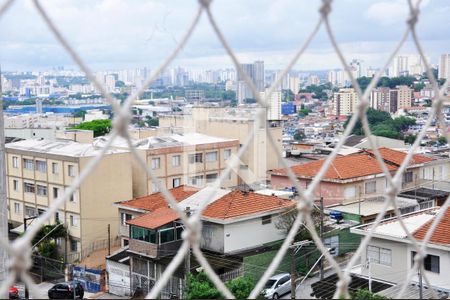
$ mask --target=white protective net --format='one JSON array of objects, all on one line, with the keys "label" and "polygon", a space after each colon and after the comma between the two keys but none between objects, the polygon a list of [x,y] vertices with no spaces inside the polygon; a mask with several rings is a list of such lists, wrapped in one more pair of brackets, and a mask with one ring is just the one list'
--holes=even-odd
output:
[{"label": "white protective net", "polygon": [[[384,65],[373,78],[363,94],[352,73],[336,40],[329,19],[332,8],[332,0],[322,0],[316,25],[285,68],[282,73],[265,94],[265,98],[261,98],[249,77],[244,73],[236,56],[228,43],[215,19],[210,7],[213,1],[209,0],[199,0],[199,6],[194,18],[181,40],[173,51],[137,92],[129,96],[122,105],[108,93],[104,87],[97,80],[89,68],[67,41],[38,0],[33,0],[33,4],[41,17],[60,44],[113,108],[115,117],[110,138],[97,156],[90,161],[88,165],[63,195],[53,202],[47,211],[34,221],[25,234],[10,244],[3,235],[0,240],[0,246],[7,250],[9,257],[8,263],[9,273],[7,279],[1,283],[0,292],[6,292],[16,278],[20,278],[29,288],[31,293],[37,295],[36,286],[27,271],[31,266],[31,241],[40,228],[55,214],[102,158],[117,136],[126,139],[132,154],[166,198],[167,202],[177,211],[186,228],[183,234],[183,243],[161,277],[147,296],[149,298],[156,298],[178,266],[182,263],[187,253],[190,249],[213,283],[226,298],[235,298],[212,269],[200,248],[201,224],[200,216],[205,206],[201,207],[188,218],[170,193],[160,182],[133,147],[127,128],[131,119],[131,105],[150,85],[157,77],[176,57],[189,40],[202,15],[206,15],[213,30],[241,76],[253,92],[260,107],[266,107],[266,102],[284,77],[298,61],[320,29],[324,27],[333,48],[359,96],[358,112],[353,114],[343,135],[331,154],[327,158],[321,169],[306,190],[302,190],[296,182],[295,177],[284,161],[280,160],[288,172],[289,177],[299,192],[297,199],[298,216],[275,257],[251,293],[250,298],[256,298],[269,278],[274,273],[290,246],[299,227],[305,223],[310,228],[314,228],[311,214],[314,199],[313,193],[360,117],[365,133],[369,139],[376,158],[387,180],[384,207],[377,217],[374,224],[362,240],[344,271],[327,250],[316,231],[312,229],[310,233],[317,247],[324,255],[339,277],[335,297],[349,298],[348,287],[350,280],[350,269],[357,264],[359,258],[371,239],[373,231],[383,218],[389,204],[394,205],[397,218],[400,214],[396,201],[396,196],[400,190],[402,175],[432,121],[436,118],[442,127],[446,129],[441,112],[444,100],[444,92],[447,88],[448,79],[440,89],[428,62],[416,32],[416,25],[418,21],[420,1],[407,0],[409,8],[406,30]],[[370,133],[366,112],[369,106],[369,96],[382,74],[410,35],[424,63],[435,94],[432,103],[431,113],[403,162],[393,177],[388,171]],[[418,254],[413,267],[409,271],[398,297],[404,295],[410,281],[419,268],[424,269],[423,261],[426,246],[432,234],[450,203],[447,199],[431,225],[423,241],[419,244],[408,230],[400,218],[400,223]],[[247,149],[265,116],[264,110],[259,110],[253,130],[221,176],[215,181],[214,186],[219,188],[221,183],[237,165],[240,158]],[[0,19],[15,1],[7,0],[0,6]],[[278,156],[283,157],[269,131],[268,139]],[[426,273],[422,272],[426,284],[430,286]],[[450,140],[450,135],[445,131],[447,140]]]}]

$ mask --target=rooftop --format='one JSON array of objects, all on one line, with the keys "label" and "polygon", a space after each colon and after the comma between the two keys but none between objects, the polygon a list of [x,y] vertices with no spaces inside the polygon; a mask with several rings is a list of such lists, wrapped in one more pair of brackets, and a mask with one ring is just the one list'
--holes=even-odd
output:
[{"label": "rooftop", "polygon": [[[450,207],[445,212],[443,217],[436,227],[429,241],[430,243],[439,244],[450,246]],[[430,220],[413,234],[414,237],[419,240],[423,240],[431,225],[434,219],[434,217]]]},{"label": "rooftop", "polygon": [[127,224],[152,229],[156,229],[170,222],[176,221],[179,217],[178,213],[174,210],[168,207],[161,207],[152,212],[143,215],[131,220],[127,222]]},{"label": "rooftop", "polygon": [[[377,198],[369,199],[359,202],[331,207],[330,208],[331,211],[336,211],[363,216],[371,216],[380,213],[380,212],[385,204],[385,200],[384,197],[379,197]],[[397,197],[396,200],[399,208],[404,208],[414,206],[418,204],[416,200],[412,199]],[[390,203],[387,208],[387,211],[393,210],[394,206]]]},{"label": "rooftop", "polygon": [[[120,202],[116,202],[115,205],[121,207],[136,209],[147,211],[153,211],[160,208],[169,206],[164,196],[161,192],[157,192],[146,196]],[[179,202],[191,196],[200,190],[194,187],[186,186],[183,185],[178,187],[170,189],[169,191],[177,202]]]},{"label": "rooftop", "polygon": [[[323,178],[325,180],[343,180],[372,175],[381,174],[382,170],[372,151],[367,151],[363,150],[358,153],[344,156],[336,157],[328,169]],[[395,171],[407,155],[405,152],[395,150],[383,147],[379,149],[381,155],[386,164],[387,169],[390,171]],[[291,167],[292,170],[298,177],[311,178],[317,175],[326,159],[322,159],[308,163]],[[414,154],[409,165],[413,165],[432,161],[435,159],[419,154]],[[271,174],[278,175],[287,175],[286,169],[276,169],[271,171]]]},{"label": "rooftop", "polygon": [[[9,143],[5,145],[6,149],[10,149],[34,152],[48,154],[67,156],[74,157],[89,157],[97,155],[101,150],[101,148],[91,144],[81,143],[69,140],[58,140],[36,139],[28,139],[20,141]],[[128,152],[127,150],[113,149],[109,148],[106,153],[107,154],[124,153]]]}]

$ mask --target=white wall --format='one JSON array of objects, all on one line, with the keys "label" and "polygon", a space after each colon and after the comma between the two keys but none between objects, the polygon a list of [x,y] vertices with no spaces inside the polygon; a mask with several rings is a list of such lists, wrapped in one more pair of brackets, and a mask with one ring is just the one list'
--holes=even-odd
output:
[{"label": "white wall", "polygon": [[276,228],[275,224],[279,218],[272,215],[272,222],[266,225],[262,225],[261,217],[249,220],[238,222],[231,224],[226,224],[224,227],[224,252],[226,253],[259,246],[263,244],[283,239],[285,236],[285,232]]},{"label": "white wall", "polygon": [[130,289],[130,278],[129,267],[130,266],[113,261],[106,259],[106,270],[109,276],[109,293],[120,296],[131,296]]}]

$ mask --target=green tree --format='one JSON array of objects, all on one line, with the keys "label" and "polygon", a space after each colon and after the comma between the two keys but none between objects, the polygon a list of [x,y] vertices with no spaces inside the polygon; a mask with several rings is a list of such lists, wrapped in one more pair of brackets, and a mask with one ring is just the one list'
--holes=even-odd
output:
[{"label": "green tree", "polygon": [[412,145],[414,142],[417,136],[415,135],[408,135],[404,137],[404,139],[405,143],[410,144]]},{"label": "green tree", "polygon": [[56,224],[50,225],[46,225],[41,228],[33,239],[32,242],[33,246],[37,244],[37,251],[39,255],[50,258],[57,259],[57,245],[56,243],[57,239],[66,237],[67,232],[66,228],[60,223],[58,221]]},{"label": "green tree", "polygon": [[389,299],[385,297],[371,292],[367,289],[363,288],[365,289],[359,289],[354,292],[351,293],[351,299],[356,300],[374,300]]},{"label": "green tree", "polygon": [[105,135],[110,132],[111,128],[112,128],[112,124],[111,120],[92,120],[94,121],[80,123],[80,124],[75,126],[69,129],[91,130],[94,132],[94,137],[102,136]]},{"label": "green tree", "polygon": [[[224,298],[221,294],[213,284],[208,277],[205,272],[202,271],[195,275],[189,274],[186,290],[186,295],[187,299],[215,299]],[[244,299],[248,298],[251,292],[255,285],[254,279],[244,276],[229,281],[225,283],[226,286],[237,299]]]},{"label": "green tree", "polygon": [[153,118],[149,116],[146,116],[146,121],[144,122],[146,122],[148,126],[159,126],[159,119],[157,118]]},{"label": "green tree", "polygon": [[303,141],[301,140],[305,139],[305,134],[303,132],[299,131],[297,131],[294,135],[294,137],[293,135],[294,140],[299,141]]},{"label": "green tree", "polygon": [[445,145],[447,142],[447,140],[445,136],[442,136],[438,138],[438,142],[441,144]]},{"label": "green tree", "polygon": [[303,108],[299,110],[298,115],[301,117],[307,116],[308,114],[312,112],[312,110],[308,108]]}]

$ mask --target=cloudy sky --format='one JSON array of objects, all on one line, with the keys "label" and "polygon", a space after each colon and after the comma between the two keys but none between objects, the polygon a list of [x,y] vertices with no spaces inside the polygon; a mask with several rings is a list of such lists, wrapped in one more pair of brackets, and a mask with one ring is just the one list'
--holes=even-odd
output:
[{"label": "cloudy sky", "polygon": [[[197,9],[196,0],[42,0],[43,5],[72,45],[93,69],[100,70],[140,67],[147,66],[153,68],[162,61],[181,38]],[[267,68],[282,68],[312,29],[317,20],[320,0],[215,0],[212,5],[213,12],[226,37],[242,62],[263,59]],[[331,23],[347,59],[357,58],[363,60],[366,66],[380,67],[403,33],[408,9],[406,0],[334,0]],[[17,0],[0,20],[0,62],[5,70],[40,70],[57,66],[73,67],[73,62],[58,44],[38,15],[30,0]],[[450,51],[450,0],[423,0],[418,30],[424,46],[433,63],[437,63],[438,55]],[[218,68],[232,65],[204,15],[189,42],[172,65],[199,68]],[[306,70],[330,69],[340,66],[323,28],[295,68]],[[410,41],[402,49],[401,54],[413,54],[417,52]]]}]

